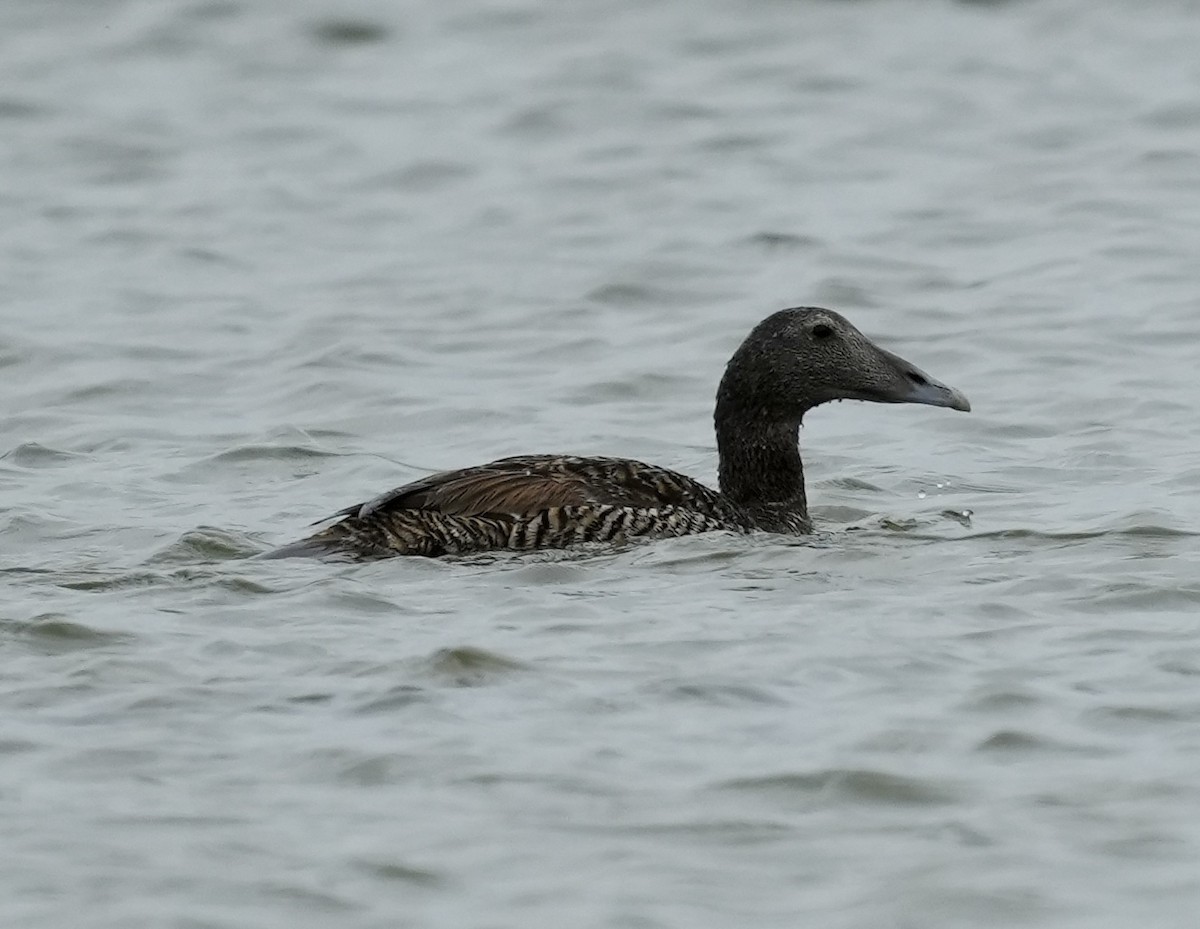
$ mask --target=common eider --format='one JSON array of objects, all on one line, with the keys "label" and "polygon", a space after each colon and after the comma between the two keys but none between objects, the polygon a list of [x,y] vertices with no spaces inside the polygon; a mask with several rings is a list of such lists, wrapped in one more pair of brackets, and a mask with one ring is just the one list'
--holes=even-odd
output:
[{"label": "common eider", "polygon": [[369,559],[401,555],[435,556],[485,551],[560,548],[588,542],[615,542],[636,537],[659,538],[719,530],[800,534],[811,532],[797,432],[805,412],[823,403],[844,399],[891,403],[919,403],[969,412],[970,404],[962,393],[935,380],[899,356],[877,347],[838,313],[816,306],[777,311],[758,324],[732,356],[718,388],[714,417],[719,459],[719,493],[683,474],[630,459],[544,455],[509,457],[479,466],[433,474],[337,512],[331,525],[304,539],[267,553],[266,557],[316,556]]}]

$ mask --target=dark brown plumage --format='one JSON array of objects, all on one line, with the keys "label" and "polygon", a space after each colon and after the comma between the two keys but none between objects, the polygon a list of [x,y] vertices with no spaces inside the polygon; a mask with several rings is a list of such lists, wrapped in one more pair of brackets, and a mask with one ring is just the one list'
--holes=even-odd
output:
[{"label": "dark brown plumage", "polygon": [[637,537],[667,537],[722,529],[743,532],[759,530],[796,534],[810,532],[797,432],[805,411],[835,399],[920,403],[967,411],[970,405],[961,393],[935,381],[904,360],[874,345],[838,313],[813,307],[778,311],[756,326],[731,359],[719,387],[714,417],[719,455],[719,493],[682,474],[629,459],[540,455],[506,458],[480,466],[430,475],[338,512],[333,524],[305,539],[268,553],[267,557],[322,556],[373,558],[410,554],[431,556],[503,549],[560,548],[587,542],[608,542]]}]

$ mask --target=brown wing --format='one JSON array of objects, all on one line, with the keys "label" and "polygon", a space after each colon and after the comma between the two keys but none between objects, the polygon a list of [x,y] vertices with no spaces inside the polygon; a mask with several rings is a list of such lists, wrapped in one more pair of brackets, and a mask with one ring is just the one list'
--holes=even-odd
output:
[{"label": "brown wing", "polygon": [[475,467],[434,474],[388,492],[365,503],[343,509],[337,516],[367,517],[372,514],[407,509],[429,510],[457,516],[510,515],[530,515],[550,508],[594,504],[636,507],[682,506],[707,511],[719,508],[719,497],[714,491],[682,474],[627,459],[540,455],[508,458]]}]

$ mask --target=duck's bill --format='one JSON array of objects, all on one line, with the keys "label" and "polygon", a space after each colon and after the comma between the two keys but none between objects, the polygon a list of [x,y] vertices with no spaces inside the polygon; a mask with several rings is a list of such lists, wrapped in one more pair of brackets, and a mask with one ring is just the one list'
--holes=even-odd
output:
[{"label": "duck's bill", "polygon": [[894,365],[896,376],[887,390],[883,391],[883,395],[875,398],[882,402],[901,403],[915,403],[948,408],[966,412],[970,411],[971,405],[965,395],[956,389],[942,383],[926,374],[914,365],[891,353],[881,350],[882,354]]},{"label": "duck's bill", "polygon": [[900,402],[916,403],[949,408],[960,411],[967,412],[971,410],[970,402],[963,393],[953,388],[928,378],[926,384],[915,386]]}]

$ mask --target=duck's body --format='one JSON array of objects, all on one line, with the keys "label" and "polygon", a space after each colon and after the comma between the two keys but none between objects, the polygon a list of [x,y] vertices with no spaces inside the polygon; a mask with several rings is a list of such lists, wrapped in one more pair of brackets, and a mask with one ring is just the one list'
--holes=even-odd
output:
[{"label": "duck's body", "polygon": [[681,474],[628,459],[537,455],[506,458],[476,467],[435,474],[399,488],[368,503],[355,505],[337,515],[344,518],[311,538],[294,545],[314,555],[347,549],[365,558],[401,554],[439,555],[501,549],[561,548],[588,542],[609,542],[637,536],[674,536],[720,529],[750,530],[750,520],[711,489]]},{"label": "duck's body", "polygon": [[641,537],[669,537],[717,530],[804,533],[810,531],[797,433],[804,412],[833,398],[922,403],[964,410],[971,408],[963,395],[929,378],[909,363],[873,345],[840,315],[817,307],[778,311],[757,326],[731,359],[718,392],[715,421],[720,459],[720,493],[683,474],[629,459],[539,455],[506,458],[480,466],[434,474],[337,513],[336,522],[308,538],[271,552],[269,557],[332,556],[366,558],[552,548]]}]

